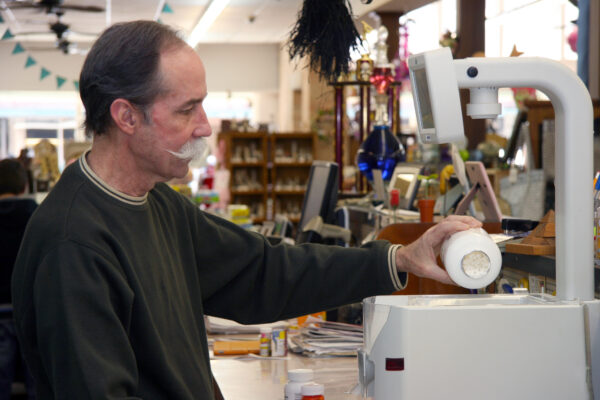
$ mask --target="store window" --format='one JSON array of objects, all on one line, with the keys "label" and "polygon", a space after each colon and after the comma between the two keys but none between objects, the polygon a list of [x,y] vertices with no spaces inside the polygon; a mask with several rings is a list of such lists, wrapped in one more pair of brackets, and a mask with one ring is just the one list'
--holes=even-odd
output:
[{"label": "store window", "polygon": [[[575,71],[577,55],[568,43],[573,41],[576,29],[574,22],[578,16],[578,8],[568,0],[486,0],[485,51],[486,57],[510,57],[514,45],[523,56],[544,57],[559,61]],[[439,40],[446,31],[456,33],[456,0],[440,0],[407,13],[400,18],[400,23],[408,25],[408,41],[409,53],[414,54],[440,47]],[[502,115],[492,122],[492,127],[500,136],[510,137],[513,122],[518,110],[511,89],[505,88],[499,90],[499,99],[503,107]],[[405,82],[401,98],[401,118],[403,132],[414,132],[416,128],[416,119],[409,82]],[[538,93],[539,99],[545,99],[544,94]]]}]

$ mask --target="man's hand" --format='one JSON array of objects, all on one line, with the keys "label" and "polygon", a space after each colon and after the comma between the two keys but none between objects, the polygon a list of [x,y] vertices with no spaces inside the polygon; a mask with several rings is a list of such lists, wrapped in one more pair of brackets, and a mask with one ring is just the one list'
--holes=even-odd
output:
[{"label": "man's hand", "polygon": [[439,281],[443,283],[455,285],[446,271],[438,266],[436,259],[440,251],[441,246],[445,239],[454,233],[473,228],[478,228],[482,226],[481,222],[471,217],[454,215],[446,218],[429,229],[415,241],[409,245],[398,249],[396,253],[396,264],[398,272],[408,272],[420,277],[430,278]]}]

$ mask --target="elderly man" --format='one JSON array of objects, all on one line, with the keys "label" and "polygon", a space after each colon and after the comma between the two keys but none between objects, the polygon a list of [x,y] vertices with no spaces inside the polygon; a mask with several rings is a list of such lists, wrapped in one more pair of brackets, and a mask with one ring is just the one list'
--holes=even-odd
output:
[{"label": "elderly man", "polygon": [[13,300],[18,332],[40,398],[99,399],[212,399],[214,393],[203,317],[204,313],[248,323],[272,321],[326,309],[374,295],[402,289],[408,272],[450,283],[449,275],[435,264],[435,256],[442,240],[452,233],[481,225],[468,217],[453,217],[440,223],[411,245],[403,248],[377,241],[355,249],[316,245],[271,245],[262,237],[201,211],[161,182],[186,175],[189,161],[200,151],[211,131],[202,105],[207,93],[204,68],[199,56],[168,27],[154,22],[139,21],[112,26],[97,40],[86,59],[80,77],[80,94],[86,110],[86,128],[94,137],[93,148],[67,169],[29,224],[13,277]]}]

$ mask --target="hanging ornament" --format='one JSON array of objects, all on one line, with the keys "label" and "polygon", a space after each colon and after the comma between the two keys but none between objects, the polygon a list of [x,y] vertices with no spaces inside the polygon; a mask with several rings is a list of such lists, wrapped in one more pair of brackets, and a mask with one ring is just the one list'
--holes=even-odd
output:
[{"label": "hanging ornament", "polygon": [[387,58],[387,42],[388,33],[386,28],[382,26],[378,30],[378,39],[375,46],[376,52],[375,66],[370,81],[375,87],[377,93],[375,97],[376,102],[374,127],[360,147],[357,153],[357,164],[359,169],[369,181],[373,182],[373,170],[380,170],[383,181],[389,181],[392,177],[396,164],[405,160],[405,150],[398,138],[391,132],[388,111],[388,90],[394,79],[392,71],[392,67]]},{"label": "hanging ornament", "polygon": [[290,59],[307,56],[312,70],[316,72],[324,79],[328,81],[336,81],[341,74],[349,72],[350,54],[350,49],[356,49],[360,36],[354,24],[349,0],[304,0],[303,6],[300,12],[299,17],[292,31],[288,42]]}]

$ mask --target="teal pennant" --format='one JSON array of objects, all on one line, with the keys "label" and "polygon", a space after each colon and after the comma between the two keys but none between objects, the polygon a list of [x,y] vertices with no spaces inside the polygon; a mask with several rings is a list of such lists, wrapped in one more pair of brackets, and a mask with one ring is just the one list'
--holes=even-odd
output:
[{"label": "teal pennant", "polygon": [[0,23],[4,23],[5,22],[1,14],[0,15]]},{"label": "teal pennant", "polygon": [[40,80],[42,80],[44,79],[51,74],[51,72],[45,68],[43,67],[42,66],[40,76]]},{"label": "teal pennant", "polygon": [[25,64],[25,68],[28,68],[38,63],[30,56],[28,56]]},{"label": "teal pennant", "polygon": [[170,8],[169,4],[165,3],[162,9],[162,13],[173,13],[173,11],[171,7]]},{"label": "teal pennant", "polygon": [[58,76],[56,77],[57,87],[58,88],[59,88],[66,82],[66,78],[65,78]]},{"label": "teal pennant", "polygon": [[79,91],[79,82],[77,81],[73,81],[73,84],[76,90]]},{"label": "teal pennant", "polygon": [[10,31],[8,28],[4,33],[1,39],[0,40],[7,40],[11,39],[15,37]]},{"label": "teal pennant", "polygon": [[12,52],[12,54],[16,54],[24,52],[25,50],[20,43],[16,43],[16,44]]}]

